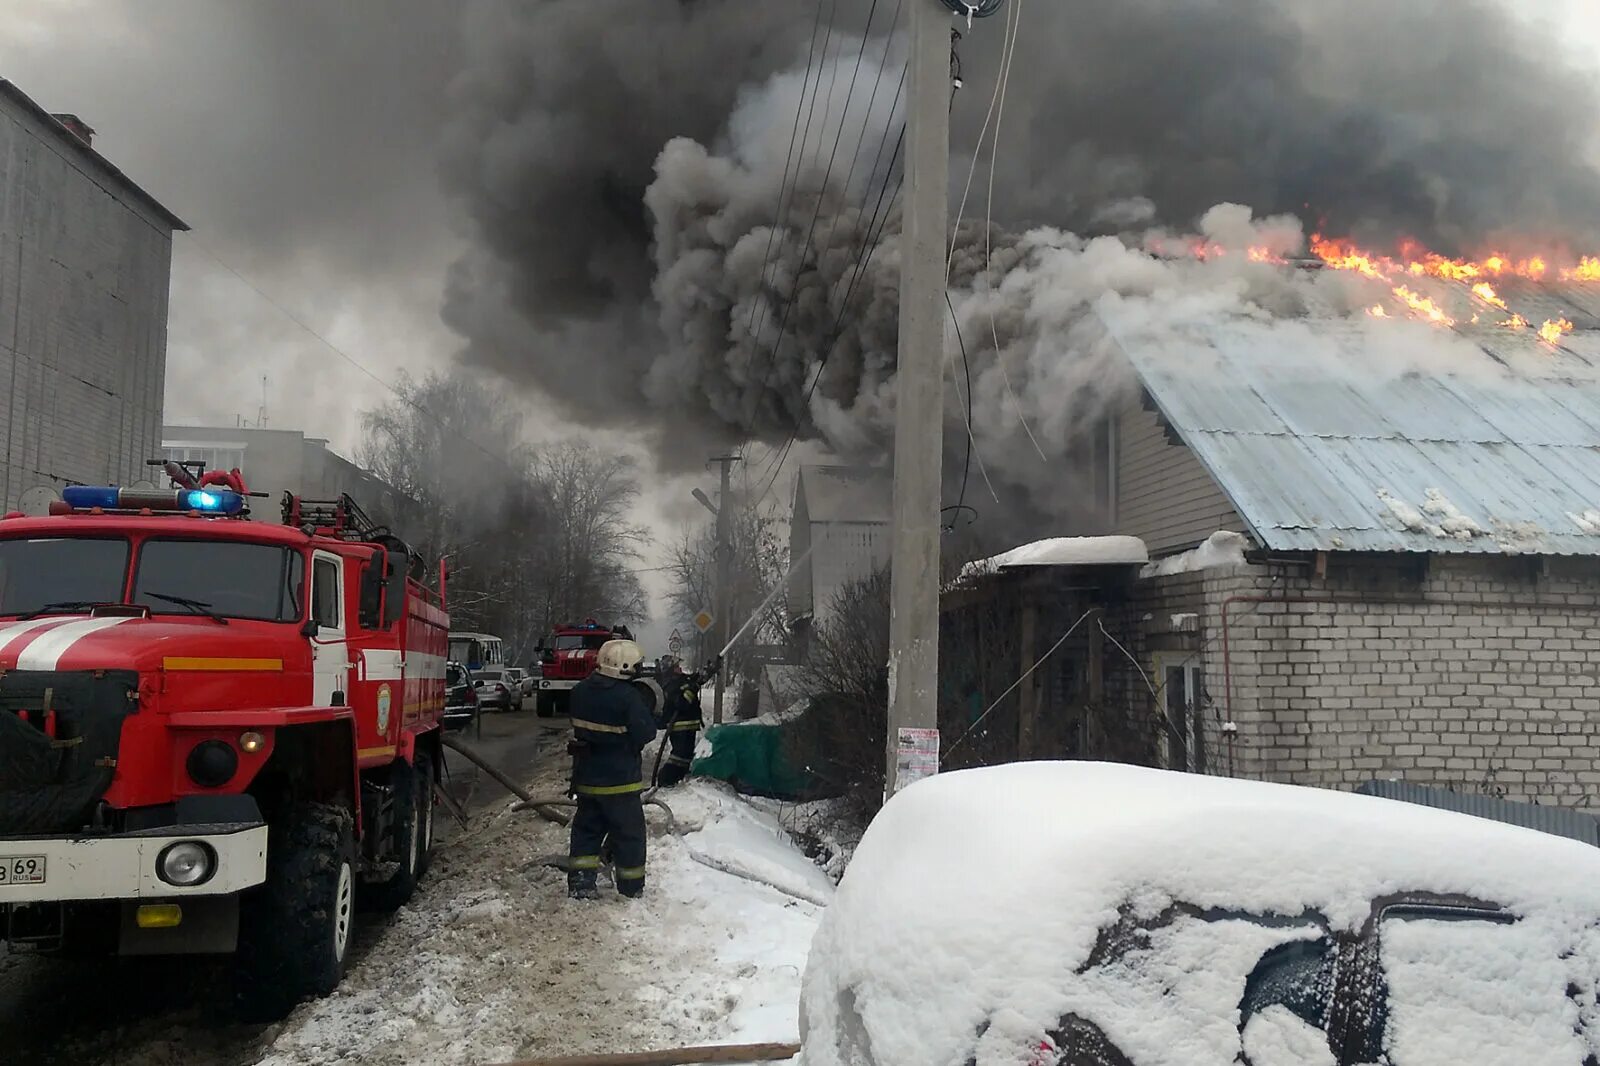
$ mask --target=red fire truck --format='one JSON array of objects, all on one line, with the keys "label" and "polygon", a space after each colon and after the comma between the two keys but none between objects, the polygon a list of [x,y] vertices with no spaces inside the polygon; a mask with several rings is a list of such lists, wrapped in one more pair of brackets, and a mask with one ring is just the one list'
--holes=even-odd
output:
[{"label": "red fire truck", "polygon": [[555,626],[552,634],[537,647],[541,659],[533,667],[536,677],[536,712],[541,717],[550,717],[564,710],[568,696],[573,688],[595,670],[599,649],[608,641],[614,639],[634,639],[626,626],[606,626],[589,619],[581,624],[562,624]]},{"label": "red fire truck", "polygon": [[0,517],[0,939],[46,953],[235,954],[239,1006],[248,1017],[279,1017],[301,999],[330,992],[342,977],[357,902],[393,909],[406,901],[429,865],[449,622],[441,597],[423,586],[424,566],[402,541],[370,523],[347,496],[330,502],[285,498],[283,525],[249,520],[244,486],[204,481],[164,492],[69,486],[48,517]]}]

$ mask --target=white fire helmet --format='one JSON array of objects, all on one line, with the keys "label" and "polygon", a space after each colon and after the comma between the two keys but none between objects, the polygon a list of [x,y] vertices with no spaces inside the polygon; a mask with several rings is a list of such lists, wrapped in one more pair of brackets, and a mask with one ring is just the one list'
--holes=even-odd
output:
[{"label": "white fire helmet", "polygon": [[643,652],[639,645],[631,640],[609,640],[598,651],[596,671],[602,675],[617,679],[627,679],[635,676],[643,657]]}]

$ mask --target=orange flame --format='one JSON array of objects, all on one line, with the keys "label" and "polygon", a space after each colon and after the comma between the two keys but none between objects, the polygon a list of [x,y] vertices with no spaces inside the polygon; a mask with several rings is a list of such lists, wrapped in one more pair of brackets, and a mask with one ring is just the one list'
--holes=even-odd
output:
[{"label": "orange flame", "polygon": [[1509,310],[1504,300],[1499,297],[1491,285],[1482,282],[1472,286],[1473,293],[1485,302],[1504,310]]},{"label": "orange flame", "polygon": [[1381,305],[1375,305],[1368,309],[1366,313],[1370,316],[1376,318],[1385,318],[1389,317],[1388,311]]},{"label": "orange flame", "polygon": [[1514,330],[1520,330],[1528,328],[1530,324],[1521,314],[1514,314],[1510,319],[1502,321],[1496,324],[1502,327]]},{"label": "orange flame", "polygon": [[1584,256],[1577,267],[1561,271],[1561,277],[1562,281],[1580,281],[1589,282],[1600,281],[1600,256]]},{"label": "orange flame", "polygon": [[1454,326],[1454,320],[1431,299],[1424,297],[1405,286],[1401,285],[1393,289],[1394,294],[1411,308],[1417,315],[1442,326]]},{"label": "orange flame", "polygon": [[[1311,250],[1329,267],[1357,272],[1378,280],[1394,281],[1398,276],[1431,277],[1462,282],[1474,282],[1509,276],[1542,281],[1550,272],[1550,264],[1541,256],[1514,259],[1502,253],[1493,253],[1480,260],[1452,258],[1430,251],[1413,240],[1403,240],[1399,245],[1400,260],[1362,250],[1348,240],[1330,240],[1318,234],[1311,238]],[[1569,281],[1600,281],[1600,256],[1584,256],[1576,267],[1560,271],[1559,278]]]},{"label": "orange flame", "polygon": [[1564,318],[1547,321],[1541,326],[1538,332],[1540,338],[1551,345],[1555,345],[1559,343],[1564,334],[1571,332],[1574,328],[1574,324]]}]

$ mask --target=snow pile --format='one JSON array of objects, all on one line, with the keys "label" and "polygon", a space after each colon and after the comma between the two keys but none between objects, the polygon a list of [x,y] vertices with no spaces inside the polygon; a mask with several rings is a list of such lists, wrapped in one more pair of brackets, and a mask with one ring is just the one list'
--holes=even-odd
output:
[{"label": "snow pile", "polygon": [[1600,535],[1600,510],[1587,509],[1581,513],[1569,512],[1568,516],[1583,533],[1591,535]]},{"label": "snow pile", "polygon": [[1096,537],[1064,537],[1047,539],[1023,545],[987,559],[967,564],[961,572],[964,579],[1012,568],[1036,566],[1110,565],[1143,565],[1149,561],[1148,549],[1140,538],[1129,536],[1100,536]]},{"label": "snow pile", "polygon": [[688,788],[667,795],[682,830],[688,830],[682,842],[692,858],[710,867],[769,886],[789,896],[825,907],[834,895],[834,885],[825,872],[802,854],[776,819],[737,798],[730,788],[716,783],[695,779]]},{"label": "snow pile", "polygon": [[[1097,764],[1037,763],[949,773],[917,783],[891,800],[868,830],[814,943],[802,993],[806,1066],[844,1066],[868,1046],[876,1066],[921,1066],[935,1062],[1012,1063],[1069,1013],[1093,1023],[1140,1066],[1232,1066],[1241,1054],[1238,1013],[1246,979],[1264,953],[1278,944],[1362,928],[1378,898],[1404,892],[1455,894],[1503,904],[1522,919],[1514,928],[1471,922],[1481,946],[1470,959],[1432,953],[1406,992],[1418,1017],[1393,1023],[1398,1039],[1434,1028],[1460,998],[1457,976],[1465,967],[1496,988],[1525,975],[1524,950],[1495,941],[1501,930],[1562,944],[1600,917],[1600,851],[1578,843],[1435,809],[1327,791]],[[1577,1010],[1562,992],[1569,980],[1592,996],[1596,966],[1580,978],[1575,961],[1544,953],[1545,968],[1511,1012],[1547,1034],[1556,1026],[1545,1015]],[[1431,1045],[1407,1061],[1420,1064],[1577,1061],[1522,1033],[1506,1040],[1507,1054],[1438,1056]],[[1319,1061],[1295,1052],[1306,1036],[1270,1016],[1256,1023],[1251,1043],[1279,1057],[1258,1059],[1264,1066]],[[1276,924],[1166,911],[1174,903],[1291,918]],[[1090,963],[1097,942],[1120,918],[1131,924],[1119,950]]]},{"label": "snow pile", "polygon": [[1485,530],[1474,520],[1462,512],[1438,488],[1430,488],[1425,491],[1424,513],[1435,518],[1438,529],[1445,536],[1464,541],[1485,534]]},{"label": "snow pile", "polygon": [[1241,532],[1217,531],[1195,549],[1149,563],[1140,572],[1141,578],[1149,578],[1247,565],[1244,554],[1250,543]]},{"label": "snow pile", "polygon": [[1473,519],[1462,512],[1437,488],[1426,488],[1423,506],[1420,510],[1381,486],[1376,492],[1378,498],[1405,530],[1415,533],[1426,533],[1436,538],[1469,541],[1476,537],[1487,535],[1486,530]]}]

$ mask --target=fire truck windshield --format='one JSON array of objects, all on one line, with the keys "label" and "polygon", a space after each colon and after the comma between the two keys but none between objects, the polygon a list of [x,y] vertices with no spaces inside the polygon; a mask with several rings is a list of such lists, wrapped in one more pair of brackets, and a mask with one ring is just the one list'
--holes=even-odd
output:
[{"label": "fire truck windshield", "polygon": [[577,635],[557,635],[552,642],[552,649],[558,652],[585,649],[598,649],[613,637],[608,634],[583,636]]},{"label": "fire truck windshield", "polygon": [[145,542],[139,551],[132,602],[148,607],[152,614],[193,614],[195,610],[181,602],[186,600],[205,605],[205,611],[228,617],[277,622],[292,622],[300,619],[304,580],[303,555],[286,547],[225,541],[158,539]]},{"label": "fire truck windshield", "polygon": [[96,603],[120,603],[130,550],[126,538],[86,538],[70,537],[0,540],[0,617],[34,612],[50,604],[82,604],[81,611]]}]

